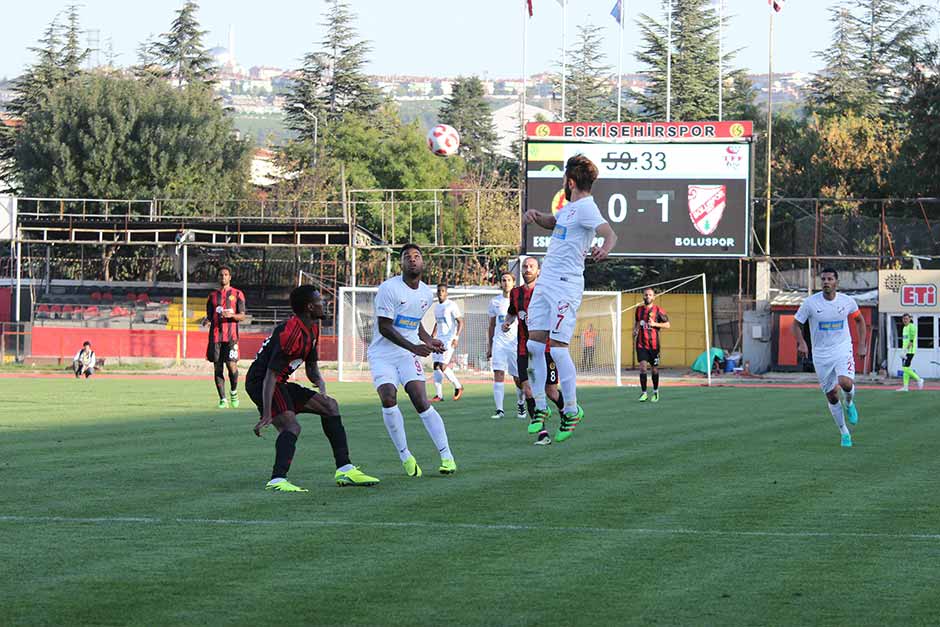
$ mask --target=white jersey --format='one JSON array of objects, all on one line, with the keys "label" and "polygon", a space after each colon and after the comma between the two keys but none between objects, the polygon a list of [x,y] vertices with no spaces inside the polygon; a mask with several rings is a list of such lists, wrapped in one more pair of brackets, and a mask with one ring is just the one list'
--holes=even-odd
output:
[{"label": "white jersey", "polygon": [[435,337],[447,344],[453,339],[457,328],[457,321],[462,315],[457,305],[449,299],[441,303],[437,303],[434,308],[434,313],[436,324],[436,328]]},{"label": "white jersey", "polygon": [[849,317],[859,309],[855,299],[838,292],[833,300],[827,300],[822,292],[818,292],[803,301],[794,318],[802,324],[809,323],[812,343],[813,360],[826,360],[852,353],[852,342],[848,324]]},{"label": "white jersey", "polygon": [[420,343],[418,330],[424,315],[429,308],[434,299],[433,289],[421,281],[415,290],[408,286],[400,275],[384,281],[379,287],[374,302],[374,312],[373,335],[368,351],[370,359],[383,356],[396,356],[407,350],[394,344],[379,332],[378,323],[379,317],[392,319],[394,327],[404,338],[413,343]]},{"label": "white jersey", "polygon": [[584,261],[594,239],[596,228],[605,222],[592,196],[589,196],[568,204],[561,208],[556,215],[556,224],[541,269],[541,277],[552,279],[574,277],[583,283]]},{"label": "white jersey", "polygon": [[495,318],[495,327],[493,339],[493,348],[502,347],[515,348],[517,341],[517,332],[518,322],[514,320],[508,332],[502,332],[502,326],[507,316],[510,303],[509,298],[500,294],[491,300],[488,307],[488,314],[491,319]]}]

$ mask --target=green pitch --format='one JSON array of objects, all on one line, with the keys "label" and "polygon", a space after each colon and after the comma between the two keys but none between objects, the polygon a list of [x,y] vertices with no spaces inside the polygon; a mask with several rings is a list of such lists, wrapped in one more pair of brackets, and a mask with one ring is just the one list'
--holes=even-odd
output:
[{"label": "green pitch", "polygon": [[843,449],[819,390],[665,388],[660,404],[635,404],[636,389],[583,389],[586,418],[569,441],[547,447],[533,447],[522,420],[493,421],[489,387],[473,386],[462,401],[440,403],[459,469],[455,476],[439,476],[437,452],[411,407],[405,409],[410,447],[426,472],[420,480],[404,476],[369,385],[333,385],[330,390],[340,401],[354,462],[383,481],[375,488],[336,488],[332,458],[317,418],[308,416],[289,478],[311,492],[279,495],[263,491],[273,460],[273,430],[261,441],[250,432],[257,416],[244,392],[241,410],[216,410],[211,381],[96,380],[0,380],[0,565],[0,624],[336,624],[341,625],[926,624],[940,617],[940,496],[936,455],[940,434],[936,392],[860,391],[857,400],[861,413],[853,449]]}]

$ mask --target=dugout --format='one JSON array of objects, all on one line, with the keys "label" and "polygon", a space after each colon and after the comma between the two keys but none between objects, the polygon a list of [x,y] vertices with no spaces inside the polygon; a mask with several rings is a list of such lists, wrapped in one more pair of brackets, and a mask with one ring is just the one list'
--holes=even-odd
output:
[{"label": "dugout", "polygon": [[940,290],[940,270],[880,270],[878,281],[878,300],[883,332],[880,336],[881,345],[887,347],[883,354],[889,376],[898,376],[906,353],[902,344],[902,314],[910,314],[917,329],[917,350],[911,365],[917,373],[926,378],[940,377]]},{"label": "dugout", "polygon": [[[771,300],[771,371],[812,372],[813,368],[811,356],[802,361],[797,353],[796,342],[791,331],[792,321],[800,305],[810,295],[805,292],[780,292]],[[868,335],[865,339],[868,345],[868,353],[864,359],[859,359],[856,354],[855,364],[856,374],[866,374],[872,371],[873,339],[879,336],[872,321],[877,321],[877,296],[874,291],[855,294],[844,292],[855,299],[868,327]],[[849,327],[853,344],[858,342],[855,325],[850,323]],[[806,328],[805,339],[812,352],[812,344],[809,332]]]}]

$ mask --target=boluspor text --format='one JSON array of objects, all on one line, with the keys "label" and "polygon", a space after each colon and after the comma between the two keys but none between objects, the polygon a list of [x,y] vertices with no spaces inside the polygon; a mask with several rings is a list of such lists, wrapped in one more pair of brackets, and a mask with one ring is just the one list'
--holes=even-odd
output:
[{"label": "boluspor text", "polygon": [[723,237],[722,238],[704,237],[675,237],[675,247],[692,247],[696,248],[711,247],[734,248],[736,239]]}]

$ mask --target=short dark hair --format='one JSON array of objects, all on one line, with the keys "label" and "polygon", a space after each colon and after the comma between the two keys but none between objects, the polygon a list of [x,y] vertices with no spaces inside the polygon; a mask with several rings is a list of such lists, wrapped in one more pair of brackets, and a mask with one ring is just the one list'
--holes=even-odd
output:
[{"label": "short dark hair", "polygon": [[231,269],[228,265],[223,265],[218,268],[217,274],[221,274],[223,270],[224,271],[228,271],[230,275],[233,274]]},{"label": "short dark hair", "polygon": [[290,294],[290,306],[294,313],[299,315],[303,313],[309,303],[313,301],[315,296],[320,293],[314,285],[302,285],[293,289]]},{"label": "short dark hair", "polygon": [[577,154],[568,159],[565,170],[565,176],[574,181],[576,186],[580,191],[587,192],[591,191],[593,183],[598,178],[598,170],[596,166],[589,158],[582,154]]},{"label": "short dark hair", "polygon": [[906,312],[902,314],[902,318],[905,317],[907,317],[913,319],[913,316],[909,313]]},{"label": "short dark hair", "polygon": [[90,347],[91,346],[91,342],[86,340],[83,344],[83,347],[88,346]]},{"label": "short dark hair", "polygon": [[417,244],[413,243],[406,243],[400,250],[399,256],[400,258],[409,250],[413,249],[418,251],[418,252],[423,254],[421,248]]},{"label": "short dark hair", "polygon": [[819,275],[822,276],[823,274],[830,273],[834,275],[834,278],[838,279],[838,272],[834,269],[830,267],[825,267],[820,271]]},{"label": "short dark hair", "polygon": [[507,270],[503,270],[499,275],[500,279],[500,281],[503,276],[507,275],[511,277],[515,280],[515,276],[511,271]]}]

